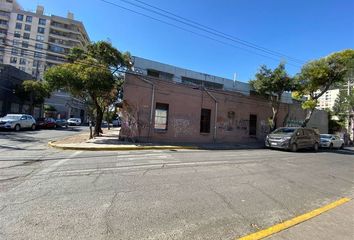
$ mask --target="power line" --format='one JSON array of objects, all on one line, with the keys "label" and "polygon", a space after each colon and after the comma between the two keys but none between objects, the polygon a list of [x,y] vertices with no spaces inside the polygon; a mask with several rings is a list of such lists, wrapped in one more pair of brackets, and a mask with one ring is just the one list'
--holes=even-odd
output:
[{"label": "power line", "polygon": [[222,32],[207,26],[201,24],[183,17],[182,17],[170,12],[139,0],[133,0],[135,1],[150,7],[150,8],[157,9],[157,10],[168,14],[174,17],[169,16],[148,8],[129,2],[131,1],[123,0],[118,0],[126,3],[140,8],[154,13],[167,18],[195,28],[206,32],[229,40],[238,43],[242,45],[262,51],[275,56],[288,58],[288,59],[298,63],[304,63],[304,61],[300,60],[273,50],[267,49],[265,48],[249,42],[233,36]]},{"label": "power line", "polygon": [[[99,0],[107,4],[113,5],[114,6],[134,13],[154,20],[176,28],[217,42],[254,54],[277,61],[279,61],[279,59],[274,58],[268,55],[264,55],[257,52],[251,51],[248,49],[242,48],[233,44],[226,42],[220,40],[185,28],[174,24],[140,12],[134,10],[120,5],[116,3],[105,0]],[[282,54],[263,48],[259,47],[255,45],[254,46],[250,43],[243,42],[233,37],[229,37],[222,33],[216,33],[209,30],[202,29],[206,27],[195,26],[195,24],[191,24],[166,15],[162,14],[150,9],[149,10],[144,7],[131,3],[128,4],[135,5],[149,11],[173,20],[181,23],[198,29],[210,34],[241,44],[253,49],[275,56],[281,57],[285,57],[287,55]],[[298,64],[304,61],[287,56],[288,60],[290,60]],[[301,66],[289,63],[287,64],[297,67]],[[128,2],[125,0],[121,0],[119,1]]]}]

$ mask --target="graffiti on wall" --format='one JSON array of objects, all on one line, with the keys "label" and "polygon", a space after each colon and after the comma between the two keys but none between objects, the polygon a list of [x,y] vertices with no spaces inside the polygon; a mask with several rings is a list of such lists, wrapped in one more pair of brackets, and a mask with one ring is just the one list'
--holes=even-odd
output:
[{"label": "graffiti on wall", "polygon": [[186,136],[191,135],[191,132],[189,127],[190,125],[190,120],[186,119],[174,119],[173,123],[174,125],[174,131],[175,129],[174,135],[175,137],[182,136]]},{"label": "graffiti on wall", "polygon": [[303,120],[290,119],[289,118],[286,122],[285,126],[288,127],[301,127],[303,123]]}]

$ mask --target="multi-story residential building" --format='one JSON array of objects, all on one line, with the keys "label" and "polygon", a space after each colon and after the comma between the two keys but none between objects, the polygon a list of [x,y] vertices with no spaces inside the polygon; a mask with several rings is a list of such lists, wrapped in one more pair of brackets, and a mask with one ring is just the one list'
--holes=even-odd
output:
[{"label": "multi-story residential building", "polygon": [[[82,22],[75,20],[73,13],[68,13],[66,18],[53,15],[45,15],[43,6],[37,6],[36,12],[24,11],[18,3],[14,0],[0,0],[0,63],[9,64],[32,75],[36,79],[42,79],[44,71],[51,66],[66,62],[66,56],[69,52],[71,48],[78,46],[84,48],[89,42],[89,37]],[[52,105],[65,117],[70,117],[70,112],[76,112],[69,108],[80,108],[81,104],[77,106],[72,106],[72,104],[59,104],[59,99],[62,94],[53,93],[52,98],[46,102]]]},{"label": "multi-story residential building", "polygon": [[332,89],[334,90],[329,90],[318,99],[317,109],[319,109],[323,110],[328,109],[332,110],[335,103],[335,101],[339,95],[340,91],[339,89]]}]

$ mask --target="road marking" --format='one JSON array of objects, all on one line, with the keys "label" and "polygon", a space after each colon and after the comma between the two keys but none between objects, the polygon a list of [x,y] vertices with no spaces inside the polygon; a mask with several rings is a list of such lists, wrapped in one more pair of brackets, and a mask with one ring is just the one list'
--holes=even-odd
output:
[{"label": "road marking", "polygon": [[101,172],[119,170],[141,169],[149,168],[153,168],[160,169],[164,164],[166,167],[177,166],[187,166],[194,165],[198,166],[203,165],[210,165],[222,163],[228,163],[228,161],[204,161],[202,162],[181,163],[173,163],[165,162],[157,164],[136,165],[125,165],[117,167],[113,167],[88,169],[70,170],[56,171],[55,174],[69,174],[82,173],[97,172]]},{"label": "road marking", "polygon": [[75,152],[68,157],[64,159],[58,161],[54,163],[47,168],[39,172],[38,175],[46,174],[53,171],[59,166],[70,160],[74,157],[82,153],[84,151],[77,151]]},{"label": "road marking", "polygon": [[351,200],[348,198],[342,198],[338,200],[322,207],[294,218],[291,219],[279,224],[277,224],[268,228],[257,232],[252,234],[247,235],[238,239],[239,240],[255,240],[262,239],[271,235],[289,228],[303,222],[315,217],[323,213],[341,205]]}]

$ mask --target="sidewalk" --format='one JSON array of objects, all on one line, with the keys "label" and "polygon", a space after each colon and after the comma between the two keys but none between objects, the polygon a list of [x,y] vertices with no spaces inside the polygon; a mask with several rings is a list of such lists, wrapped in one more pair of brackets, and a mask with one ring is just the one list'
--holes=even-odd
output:
[{"label": "sidewalk", "polygon": [[354,239],[354,201],[352,200],[344,204],[321,214],[321,215],[315,217],[290,228],[266,238],[268,240],[338,240],[350,240]]},{"label": "sidewalk", "polygon": [[136,150],[166,150],[189,149],[221,150],[244,149],[256,149],[263,148],[263,143],[237,144],[224,144],[220,143],[194,144],[174,144],[142,143],[134,143],[122,141],[118,140],[119,132],[119,128],[113,128],[110,130],[104,129],[104,133],[99,137],[93,139],[89,139],[89,133],[83,133],[66,138],[55,141],[49,142],[48,145],[52,147],[67,150],[76,150],[99,151],[113,151]]}]

